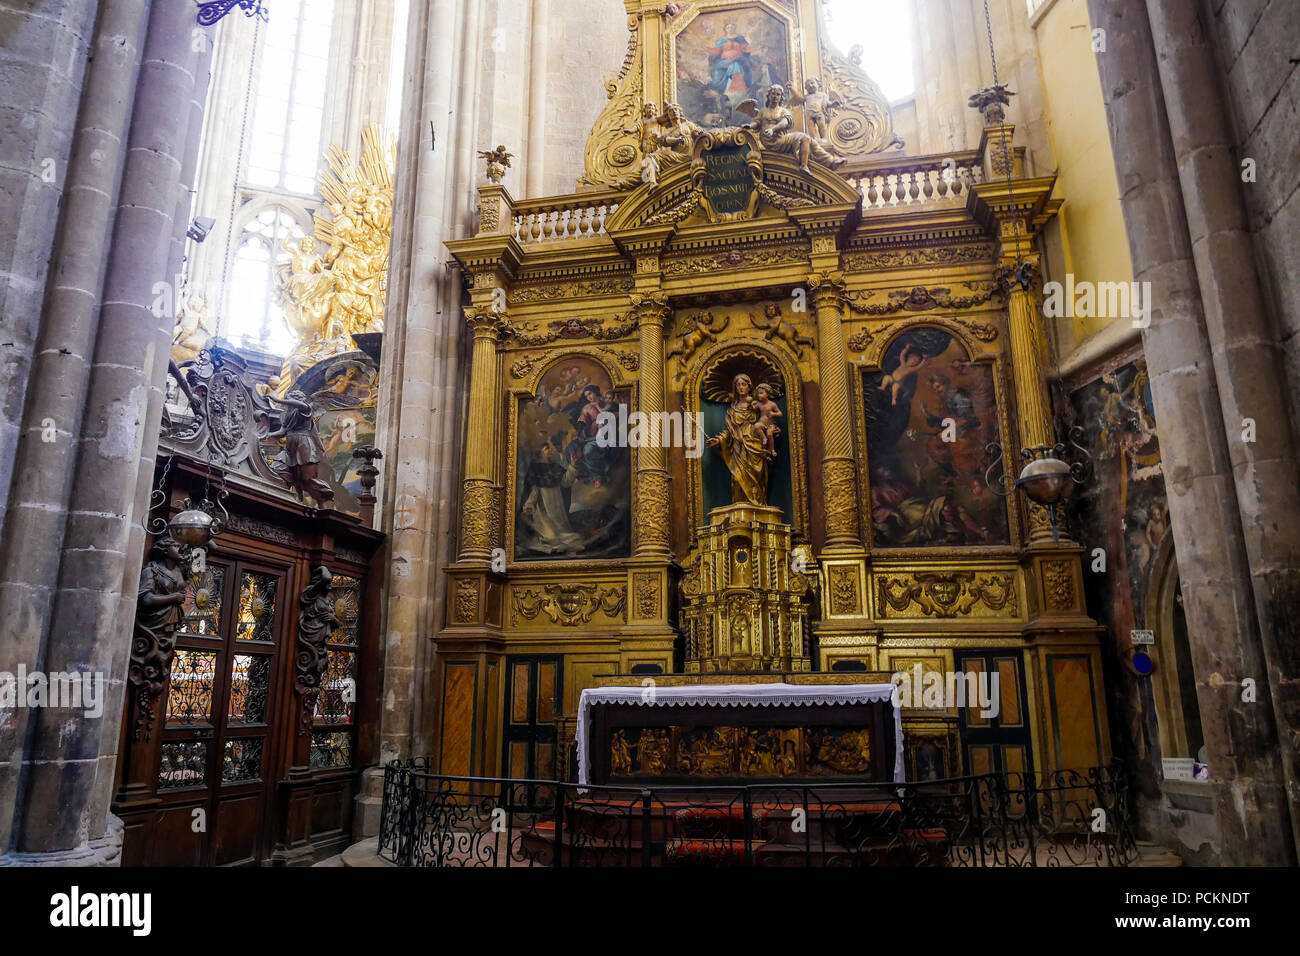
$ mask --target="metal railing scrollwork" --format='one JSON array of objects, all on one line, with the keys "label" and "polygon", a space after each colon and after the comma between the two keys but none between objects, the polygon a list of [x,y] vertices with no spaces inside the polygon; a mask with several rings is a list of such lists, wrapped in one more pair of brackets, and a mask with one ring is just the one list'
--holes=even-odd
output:
[{"label": "metal railing scrollwork", "polygon": [[554,781],[446,776],[429,773],[427,759],[418,758],[386,766],[379,843],[380,856],[400,866],[456,867],[733,866],[905,866],[1004,867],[1130,866],[1137,858],[1127,780],[1119,766],[1037,773],[986,774],[905,784],[789,782],[741,786],[586,786]]}]

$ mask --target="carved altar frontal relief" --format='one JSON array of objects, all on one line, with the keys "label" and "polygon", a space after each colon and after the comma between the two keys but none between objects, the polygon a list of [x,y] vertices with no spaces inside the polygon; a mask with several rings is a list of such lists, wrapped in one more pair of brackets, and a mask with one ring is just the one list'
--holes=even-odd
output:
[{"label": "carved altar frontal relief", "polygon": [[683,776],[693,778],[843,777],[857,779],[870,776],[878,769],[873,750],[873,729],[864,727],[782,725],[767,726],[675,724],[665,727],[625,727],[612,732],[609,745],[609,774],[611,778],[633,778]]},{"label": "carved altar frontal relief", "polygon": [[751,118],[736,111],[736,106],[748,98],[762,103],[770,86],[778,83],[789,90],[791,79],[787,25],[771,13],[757,7],[748,9],[730,9],[700,14],[676,36],[673,86],[677,102],[691,121],[705,128],[716,128],[745,125]]},{"label": "carved altar frontal relief", "polygon": [[575,355],[559,359],[542,377],[533,396],[520,399],[517,421],[515,475],[514,557],[519,560],[627,557],[630,549],[630,453],[628,447],[603,447],[597,442],[598,420],[603,411],[617,413],[619,404],[630,404],[630,395],[614,391],[607,371],[599,363]]},{"label": "carved altar frontal relief", "polygon": [[949,332],[933,328],[914,328],[899,336],[887,349],[881,370],[864,372],[864,397],[870,483],[870,500],[876,547],[1003,544],[1009,540],[1005,502],[986,487],[984,481],[985,445],[998,439],[997,405],[992,368],[971,363],[965,350]]}]

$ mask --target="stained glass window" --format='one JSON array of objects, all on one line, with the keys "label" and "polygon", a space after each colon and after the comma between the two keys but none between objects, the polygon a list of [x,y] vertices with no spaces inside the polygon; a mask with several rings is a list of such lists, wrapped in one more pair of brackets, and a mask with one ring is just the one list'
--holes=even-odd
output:
[{"label": "stained glass window", "polygon": [[265,27],[257,79],[253,122],[249,138],[250,146],[244,180],[247,185],[309,196],[315,193],[318,168],[321,161],[323,127],[334,4],[332,0],[276,0],[274,15]]},{"label": "stained glass window", "polygon": [[289,262],[290,255],[282,248],[286,239],[297,240],[307,234],[304,225],[288,206],[274,205],[262,210],[245,224],[231,266],[223,334],[245,346],[277,354],[288,354],[296,340],[288,325],[283,308],[276,294],[276,270]]}]

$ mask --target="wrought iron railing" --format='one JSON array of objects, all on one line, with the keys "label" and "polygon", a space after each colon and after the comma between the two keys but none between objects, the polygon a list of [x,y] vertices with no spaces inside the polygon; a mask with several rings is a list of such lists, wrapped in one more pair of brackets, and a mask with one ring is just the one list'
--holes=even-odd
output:
[{"label": "wrought iron railing", "polygon": [[943,866],[966,867],[1069,866],[1127,866],[1137,858],[1126,778],[1119,766],[1041,774],[986,774],[909,784],[787,783],[773,785],[668,787],[586,786],[553,781],[458,777],[428,773],[426,760],[419,758],[386,767],[379,847],[381,857],[402,866],[464,867],[605,866]]}]

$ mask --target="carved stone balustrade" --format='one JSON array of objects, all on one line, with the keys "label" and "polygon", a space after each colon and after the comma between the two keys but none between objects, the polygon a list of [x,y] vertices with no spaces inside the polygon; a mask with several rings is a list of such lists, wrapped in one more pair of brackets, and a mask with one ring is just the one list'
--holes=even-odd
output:
[{"label": "carved stone balustrade", "polygon": [[985,176],[978,150],[969,150],[950,154],[912,157],[890,156],[843,166],[838,172],[847,179],[863,194],[863,213],[905,206],[910,207],[935,204],[963,205],[973,185],[984,182]]},{"label": "carved stone balustrade", "polygon": [[597,238],[605,235],[605,223],[626,196],[626,191],[605,190],[573,196],[546,198],[517,202],[514,212],[514,237],[523,244],[562,242]]}]

